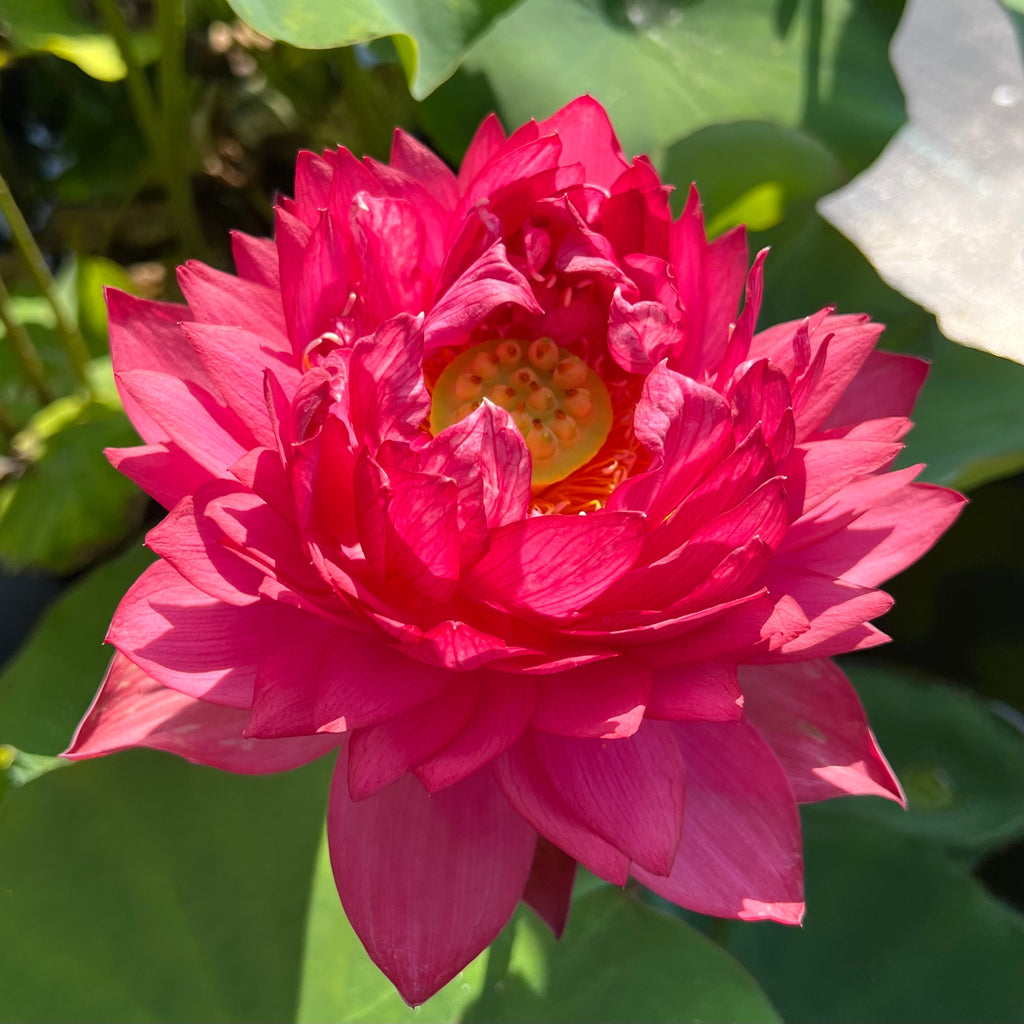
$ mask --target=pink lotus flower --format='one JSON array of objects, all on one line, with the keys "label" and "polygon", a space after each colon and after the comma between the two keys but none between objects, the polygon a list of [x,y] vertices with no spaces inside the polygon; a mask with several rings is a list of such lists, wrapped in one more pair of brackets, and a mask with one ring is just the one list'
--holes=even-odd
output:
[{"label": "pink lotus flower", "polygon": [[647,159],[625,160],[601,105],[586,97],[506,137],[493,115],[479,129],[457,177],[415,139],[396,131],[390,166],[340,151],[299,156],[294,199],[280,203],[275,241],[235,235],[236,277],[193,262],[179,272],[188,308],[109,294],[113,355],[121,397],[146,445],[109,452],[112,462],[171,511],[146,541],[160,557],[121,601],[107,638],[119,652],[67,755],[79,759],[144,745],[235,772],[281,771],[337,750],[327,829],[340,898],[366,949],[411,1004],[427,999],[495,938],[521,898],[561,932],[577,862],[616,885],[632,876],[665,898],[705,914],[798,923],[804,907],[798,803],[853,793],[903,798],[849,683],[828,657],[884,641],[870,621],[892,603],[876,586],[920,556],[953,520],[963,499],[891,468],[927,367],[919,360],[875,351],[879,325],[827,310],[756,333],[764,252],[748,271],[743,229],[706,241],[696,191],[673,222],[664,185]]}]

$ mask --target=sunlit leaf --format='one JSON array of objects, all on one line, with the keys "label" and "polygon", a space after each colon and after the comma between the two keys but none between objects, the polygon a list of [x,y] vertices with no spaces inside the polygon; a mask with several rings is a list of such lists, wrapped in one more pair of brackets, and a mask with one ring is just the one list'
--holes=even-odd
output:
[{"label": "sunlit leaf", "polygon": [[845,172],[834,155],[823,143],[802,131],[766,122],[745,121],[706,127],[670,146],[661,165],[664,179],[677,185],[673,197],[676,213],[680,212],[690,181],[698,184],[709,234],[717,235],[740,222],[753,231],[764,231],[776,226],[787,216],[807,215],[814,200],[838,187],[845,179]]},{"label": "sunlit leaf", "polygon": [[0,812],[0,864],[5,942],[0,967],[3,1018],[31,1023],[62,1020],[182,1022],[189,1021],[293,1021],[307,895],[325,799],[327,763],[278,776],[242,777],[196,767],[163,753],[132,752],[50,773],[27,787],[9,793]]},{"label": "sunlit leaf", "polygon": [[906,93],[910,119],[874,166],[822,205],[823,214],[862,249],[885,280],[935,314],[943,334],[954,341],[1024,363],[1024,272],[1019,225],[1024,221],[1024,179],[1020,172],[1024,135],[1020,106],[1024,93],[1024,67],[1010,14],[991,2],[966,5],[957,0],[911,3],[892,48],[892,60]]},{"label": "sunlit leaf", "polygon": [[[82,16],[80,6],[70,0],[33,0],[29,3],[12,0],[0,0],[0,21],[4,26],[4,32],[13,44],[16,53],[49,53],[74,64],[91,77],[104,81],[115,81],[126,77],[126,67],[114,40],[103,32],[99,24]],[[151,33],[139,33],[137,39],[140,59],[148,59],[155,55],[156,43]]]},{"label": "sunlit leaf", "polygon": [[485,107],[489,98],[474,76],[484,76],[509,126],[546,115],[581,93],[590,92],[606,105],[628,153],[649,152],[658,157],[674,141],[716,122],[757,119],[804,129],[828,145],[850,174],[868,165],[904,118],[902,97],[888,62],[887,46],[903,5],[899,3],[768,4],[755,0],[525,0],[494,24],[466,55],[462,73],[427,104],[442,107],[468,100]]},{"label": "sunlit leaf", "polygon": [[771,249],[765,268],[765,292],[760,325],[804,316],[825,305],[838,305],[840,312],[866,312],[887,326],[879,347],[924,357],[932,362],[930,374],[912,415],[915,427],[908,436],[900,464],[927,463],[923,479],[968,489],[1017,471],[1024,465],[1024,407],[1020,398],[1024,385],[1024,370],[1018,364],[952,343],[941,335],[932,316],[885,284],[858,249],[816,214],[786,219],[772,231],[753,235],[752,249],[770,243]]}]

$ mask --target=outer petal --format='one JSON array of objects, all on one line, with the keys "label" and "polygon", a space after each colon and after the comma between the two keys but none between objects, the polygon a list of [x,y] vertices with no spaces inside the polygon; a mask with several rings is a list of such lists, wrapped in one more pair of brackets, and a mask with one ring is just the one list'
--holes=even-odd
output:
[{"label": "outer petal", "polygon": [[673,666],[660,669],[653,673],[653,683],[646,714],[655,718],[677,720],[731,721],[742,717],[743,698],[734,665],[709,661],[703,661],[694,664]]},{"label": "outer petal", "polygon": [[857,586],[843,580],[798,568],[773,567],[765,578],[772,592],[788,595],[797,601],[810,623],[810,629],[782,645],[777,655],[768,656],[770,660],[802,660],[830,655],[856,649],[864,645],[858,642],[853,644],[835,643],[837,639],[844,640],[848,631],[862,626],[892,608],[892,597],[881,591]]},{"label": "outer petal", "polygon": [[272,239],[252,236],[237,230],[231,232],[232,252],[239,277],[277,289],[280,285],[280,277],[277,247]]},{"label": "outer petal", "polygon": [[536,843],[536,832],[514,812],[488,774],[478,773],[443,791],[429,796],[414,777],[406,776],[368,800],[355,803],[349,798],[344,753],[333,780],[328,817],[328,839],[336,883],[348,918],[370,955],[410,1004],[420,1004],[451,979],[494,939],[511,915],[529,876]]},{"label": "outer petal", "polygon": [[196,319],[209,324],[242,327],[263,335],[281,351],[288,349],[287,335],[279,290],[261,284],[232,276],[196,261],[190,261],[178,269],[179,284]]},{"label": "outer petal", "polygon": [[248,708],[252,698],[254,676],[259,662],[283,643],[302,645],[311,616],[287,606],[266,601],[241,608],[212,599],[184,580],[167,562],[159,561],[145,571],[120,602],[106,639],[162,684],[194,697],[233,707]]},{"label": "outer petal", "polygon": [[[145,370],[116,372],[119,387],[132,399],[134,408],[141,408],[146,417],[146,422],[136,424],[143,433],[144,440],[151,444],[170,440],[202,467],[215,476],[226,476],[231,465],[240,459],[253,444],[252,434],[232,411],[219,405],[215,399],[199,385],[172,375]],[[156,424],[156,431],[147,430],[146,423]]]},{"label": "outer petal", "polygon": [[684,757],[687,774],[687,806],[683,842],[667,879],[634,865],[632,872],[641,882],[666,899],[701,913],[752,920],[768,918],[785,923],[798,924],[803,914],[803,889],[800,824],[795,801],[783,769],[755,729],[746,722],[716,723],[691,723],[671,725]]},{"label": "outer petal", "polygon": [[651,674],[648,669],[627,657],[616,657],[547,676],[538,682],[537,705],[532,721],[536,728],[555,735],[580,738],[619,739],[633,735],[640,726],[651,687]]},{"label": "outer petal", "polygon": [[586,181],[608,189],[629,166],[603,106],[591,96],[585,95],[575,99],[537,126],[542,136],[555,131],[562,142],[561,164],[567,165],[578,162],[584,164]]},{"label": "outer petal", "polygon": [[[821,538],[818,542],[791,549],[779,563],[842,578],[848,582],[862,586],[876,586],[900,572],[926,552],[958,516],[966,500],[962,495],[948,489],[926,484],[910,484],[892,493],[843,528]],[[840,509],[843,492],[836,495]]]},{"label": "outer petal", "polygon": [[190,761],[237,773],[252,774],[276,772],[295,768],[325,754],[341,742],[338,737],[321,736],[266,740],[245,738],[243,731],[248,719],[248,712],[200,701],[159,684],[121,654],[116,652],[100,689],[63,757],[75,760],[98,756],[133,747],[147,747],[174,753]]},{"label": "outer petal", "polygon": [[798,802],[816,801],[846,794],[867,794],[881,796],[905,804],[903,793],[871,732],[858,696],[842,671],[826,658],[779,666],[744,666],[739,670],[748,718],[771,746],[787,774]]},{"label": "outer petal", "polygon": [[454,739],[470,719],[475,709],[477,698],[476,680],[460,680],[435,699],[421,705],[403,715],[393,717],[377,725],[357,730],[353,733],[349,747],[348,780],[350,797],[354,800],[366,799],[419,765]]},{"label": "outer petal", "polygon": [[592,829],[636,863],[657,874],[666,875],[671,869],[680,842],[685,794],[683,759],[674,741],[671,725],[650,721],[630,738],[609,741],[555,737],[536,731],[531,735],[538,758],[559,796]]},{"label": "outer petal", "polygon": [[594,873],[613,884],[624,885],[628,878],[629,860],[625,854],[595,832],[560,796],[540,763],[531,738],[525,735],[520,741],[494,761],[494,776],[511,805],[544,837]]},{"label": "outer petal", "polygon": [[220,394],[262,446],[273,447],[276,443],[264,393],[264,374],[271,365],[274,375],[289,393],[293,393],[299,382],[299,372],[289,364],[291,354],[266,342],[262,336],[241,328],[192,323],[182,325],[182,330]]},{"label": "outer petal", "polygon": [[448,745],[416,768],[416,775],[427,789],[432,792],[450,785],[466,777],[499,755],[520,737],[526,728],[535,703],[535,684],[530,678],[492,673],[482,674],[478,703],[468,724]]},{"label": "outer petal", "polygon": [[187,307],[165,303],[149,302],[108,287],[104,293],[108,311],[111,353],[119,394],[130,419],[140,434],[153,442],[165,441],[168,437],[138,405],[116,377],[117,373],[136,370],[147,370],[166,373],[206,386],[210,383],[198,359],[180,331],[180,322],[192,319]]},{"label": "outer petal", "polygon": [[565,928],[570,908],[572,891],[576,869],[576,861],[539,835],[532,869],[522,898],[549,926],[556,938],[560,938]]},{"label": "outer petal", "polygon": [[172,509],[182,498],[195,492],[199,487],[216,477],[170,440],[166,442],[129,448],[106,448],[104,453],[114,468],[129,478],[167,509]]},{"label": "outer petal", "polygon": [[867,359],[861,369],[832,410],[822,426],[828,428],[848,425],[891,416],[909,416],[927,374],[929,364],[924,359],[874,350]]}]

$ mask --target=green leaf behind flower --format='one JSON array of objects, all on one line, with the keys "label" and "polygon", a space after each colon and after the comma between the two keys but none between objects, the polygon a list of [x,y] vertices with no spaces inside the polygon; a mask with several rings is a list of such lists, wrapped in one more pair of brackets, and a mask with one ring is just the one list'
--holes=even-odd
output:
[{"label": "green leaf behind flower", "polygon": [[28,1023],[67,1020],[119,1022],[293,1021],[306,900],[326,796],[327,762],[273,777],[241,777],[193,766],[168,755],[140,750],[78,765],[48,775],[8,795],[0,814],[0,897],[5,949],[0,957],[0,1018]]},{"label": "green leaf behind flower", "polygon": [[[32,53],[48,53],[74,64],[91,77],[103,81],[115,81],[125,77],[127,70],[116,44],[95,22],[83,17],[80,5],[68,0],[21,0],[0,0],[0,21],[16,55]],[[156,38],[150,33],[137,33],[136,46],[143,60],[154,58],[157,48]]]},{"label": "green leaf behind flower", "polygon": [[900,832],[937,843],[953,851],[975,857],[1024,834],[1024,738],[1019,730],[967,691],[917,676],[899,667],[853,659],[845,666],[865,705],[870,722],[908,797],[908,811],[874,797],[821,805],[820,814],[863,814]]},{"label": "green leaf behind flower", "polygon": [[45,614],[28,641],[0,676],[0,743],[40,754],[57,755],[68,746],[75,728],[99,686],[113,650],[101,642],[118,601],[155,556],[138,544],[84,576],[59,597]]},{"label": "green leaf behind flower", "polygon": [[483,31],[490,22],[513,4],[515,0],[433,0],[429,3],[411,0],[358,0],[339,4],[333,0],[230,0],[232,7],[241,18],[262,34],[297,46],[316,49],[363,43],[385,36],[393,36],[396,48],[407,75],[413,95],[421,99],[452,73],[471,41]]},{"label": "green leaf behind flower", "polygon": [[467,52],[461,75],[444,86],[427,105],[442,108],[465,99],[452,94],[467,91],[478,96],[476,107],[486,108],[490,98],[475,79],[484,77],[508,126],[546,115],[581,93],[590,92],[606,105],[627,153],[649,152],[657,158],[675,140],[717,122],[756,119],[805,129],[830,147],[850,175],[868,165],[905,117],[902,96],[888,61],[887,46],[902,9],[902,3],[767,3],[757,0],[526,0],[492,26]]},{"label": "green leaf behind flower", "polygon": [[998,1024],[1021,1019],[1024,1010],[1020,974],[1024,945],[1022,917],[995,900],[939,848],[891,830],[878,821],[869,827],[855,815],[842,820],[814,805],[805,809],[804,820],[808,912],[802,929],[769,924],[728,926],[729,948],[760,981],[789,1024],[847,1024],[852,1021],[885,1021],[889,1024],[943,1024],[970,1021],[980,1024]]}]

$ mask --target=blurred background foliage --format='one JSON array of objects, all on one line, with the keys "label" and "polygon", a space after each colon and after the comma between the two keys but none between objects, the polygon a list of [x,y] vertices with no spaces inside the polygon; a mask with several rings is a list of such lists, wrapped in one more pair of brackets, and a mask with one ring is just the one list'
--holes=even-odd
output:
[{"label": "blurred background foliage", "polygon": [[[1007,1021],[1022,1017],[1022,753],[1024,452],[1021,365],[943,337],[932,313],[887,285],[863,253],[818,213],[818,201],[872,166],[906,120],[905,100],[888,54],[905,8],[896,0],[396,0],[0,0],[0,661],[0,915],[7,939],[0,960],[0,1020],[218,1020]],[[509,126],[550,112],[583,91],[605,102],[628,154],[648,152],[681,199],[695,179],[713,233],[747,222],[753,250],[769,244],[763,326],[831,304],[887,323],[883,346],[934,361],[903,461],[928,463],[924,478],[966,489],[972,504],[934,551],[890,585],[898,604],[882,624],[896,642],[846,664],[909,796],[908,813],[868,797],[804,809],[810,911],[804,929],[714,921],[582,879],[566,941],[556,945],[524,910],[486,953],[420,1011],[409,1011],[366,958],[339,908],[320,839],[326,765],[272,778],[237,778],[143,751],[68,768],[58,759],[100,680],[108,654],[100,643],[115,603],[149,558],[139,540],[161,513],[104,461],[101,448],[134,441],[112,386],[102,289],[107,284],[161,300],[180,300],[172,268],[191,257],[229,269],[229,230],[271,234],[274,194],[290,192],[296,150],[339,145],[386,160],[394,125],[403,125],[456,164],[480,119],[493,108]],[[1021,38],[1020,3],[973,0],[990,25]]]}]

